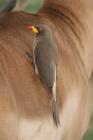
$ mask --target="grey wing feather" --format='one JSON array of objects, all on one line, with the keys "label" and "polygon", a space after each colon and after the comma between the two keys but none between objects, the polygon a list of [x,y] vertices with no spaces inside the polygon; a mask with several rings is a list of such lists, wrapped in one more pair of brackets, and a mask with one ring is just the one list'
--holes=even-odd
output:
[{"label": "grey wing feather", "polygon": [[35,62],[39,73],[42,80],[47,87],[50,92],[52,96],[51,95],[52,103],[52,111],[54,122],[57,127],[60,125],[59,115],[58,110],[56,98],[56,89],[53,88],[55,88],[54,85],[56,79],[55,76],[56,68],[55,70],[56,66],[56,59],[53,57],[57,57],[53,55],[56,55],[55,49],[52,48],[46,45],[50,45],[48,44],[44,44],[44,46],[42,46],[43,44],[42,42],[38,44],[37,45],[34,52],[35,54]]},{"label": "grey wing feather", "polygon": [[[55,72],[54,69],[56,64],[55,63],[52,57],[50,56],[52,55],[50,51],[52,50],[48,50],[48,54],[47,51],[47,50],[43,48],[46,48],[46,46],[41,48],[42,45],[41,44],[37,44],[40,46],[36,47],[35,52],[35,60],[37,68],[41,77],[42,80],[43,78],[43,80],[48,87],[48,88],[52,88],[54,83],[55,76]],[[42,49],[43,52],[41,52]]]}]

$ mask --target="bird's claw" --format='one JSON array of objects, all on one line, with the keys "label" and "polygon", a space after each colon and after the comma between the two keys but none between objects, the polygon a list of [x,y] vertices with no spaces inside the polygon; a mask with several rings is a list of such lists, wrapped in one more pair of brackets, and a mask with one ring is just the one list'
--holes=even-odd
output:
[{"label": "bird's claw", "polygon": [[28,55],[29,60],[31,60],[31,63],[34,71],[35,73],[35,68],[33,60],[33,56],[32,53],[26,52],[27,57]]}]

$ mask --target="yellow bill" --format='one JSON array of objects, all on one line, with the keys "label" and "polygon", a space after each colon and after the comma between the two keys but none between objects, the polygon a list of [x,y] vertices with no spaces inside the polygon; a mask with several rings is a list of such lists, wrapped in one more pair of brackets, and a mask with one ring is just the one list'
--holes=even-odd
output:
[{"label": "yellow bill", "polygon": [[39,32],[38,29],[33,26],[29,25],[31,26],[28,26],[28,30],[29,28],[32,32],[37,33]]}]

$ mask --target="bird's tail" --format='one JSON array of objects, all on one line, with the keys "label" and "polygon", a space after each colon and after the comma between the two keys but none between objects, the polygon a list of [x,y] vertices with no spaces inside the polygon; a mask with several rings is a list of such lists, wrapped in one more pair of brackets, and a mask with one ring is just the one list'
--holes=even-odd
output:
[{"label": "bird's tail", "polygon": [[0,12],[9,12],[15,7],[17,0],[7,0],[0,8]]},{"label": "bird's tail", "polygon": [[57,102],[54,97],[53,95],[51,101],[52,99],[52,111],[54,122],[57,127],[60,125],[59,115],[58,111]]}]

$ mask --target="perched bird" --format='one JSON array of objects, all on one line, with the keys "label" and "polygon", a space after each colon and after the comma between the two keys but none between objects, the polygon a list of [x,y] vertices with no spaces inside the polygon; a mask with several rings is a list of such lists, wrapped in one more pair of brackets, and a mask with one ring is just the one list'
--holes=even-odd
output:
[{"label": "perched bird", "polygon": [[54,122],[56,125],[58,127],[60,123],[59,118],[57,103],[56,96],[56,88],[57,72],[57,62],[58,52],[56,44],[53,38],[52,31],[47,27],[43,25],[39,25],[35,26],[28,26],[29,29],[36,34],[36,35],[32,50],[32,54],[27,54],[32,57],[33,64],[35,72],[40,78],[42,82],[47,89],[50,94],[52,106],[52,111]]}]

